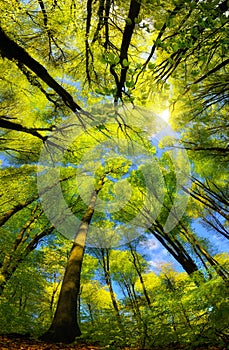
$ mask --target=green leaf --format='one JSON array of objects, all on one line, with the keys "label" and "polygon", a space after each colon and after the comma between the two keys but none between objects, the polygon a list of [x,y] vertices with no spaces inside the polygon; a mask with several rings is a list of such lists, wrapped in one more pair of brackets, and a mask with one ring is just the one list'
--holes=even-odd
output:
[{"label": "green leaf", "polygon": [[132,25],[132,20],[130,18],[126,18],[125,21],[127,25]]},{"label": "green leaf", "polygon": [[128,63],[127,59],[123,59],[122,64],[124,67],[128,67],[129,65],[129,61]]},{"label": "green leaf", "polygon": [[155,64],[150,62],[148,63],[148,67],[151,71],[152,70],[155,68]]},{"label": "green leaf", "polygon": [[134,87],[135,83],[132,79],[131,81],[127,81],[126,84],[127,87],[130,88]]}]

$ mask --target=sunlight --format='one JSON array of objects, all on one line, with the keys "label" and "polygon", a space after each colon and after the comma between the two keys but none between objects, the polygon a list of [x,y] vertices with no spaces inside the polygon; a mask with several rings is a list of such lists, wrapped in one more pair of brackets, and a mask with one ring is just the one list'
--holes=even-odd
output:
[{"label": "sunlight", "polygon": [[170,117],[170,113],[169,109],[165,109],[167,110],[162,111],[159,115],[161,118],[167,122],[168,122]]}]

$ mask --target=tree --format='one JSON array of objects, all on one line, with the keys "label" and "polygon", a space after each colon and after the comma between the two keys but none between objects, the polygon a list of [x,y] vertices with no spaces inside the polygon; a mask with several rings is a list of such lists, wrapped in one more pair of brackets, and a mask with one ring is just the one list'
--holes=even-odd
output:
[{"label": "tree", "polygon": [[[143,278],[144,264],[136,251],[138,242],[128,243],[149,231],[180,264],[190,276],[194,275],[200,287],[204,277],[214,280],[205,285],[207,290],[216,282],[218,292],[222,283],[215,274],[227,281],[229,268],[217,260],[200,237],[191,228],[198,218],[223,238],[228,239],[227,163],[228,157],[228,132],[227,110],[228,94],[227,19],[228,1],[216,0],[212,3],[194,0],[180,1],[165,1],[131,0],[126,2],[103,0],[93,2],[37,0],[32,2],[5,1],[1,8],[0,47],[1,60],[0,71],[0,106],[1,196],[0,224],[1,228],[1,245],[5,251],[0,257],[3,297],[23,264],[39,251],[43,240],[52,239],[65,225],[68,215],[74,218],[63,234],[71,239],[75,238],[69,258],[53,321],[44,339],[69,342],[81,333],[76,319],[79,307],[80,279],[86,236],[92,244],[102,241],[102,234],[106,231],[106,238],[100,251],[104,274],[117,315],[121,314],[113,288],[113,276],[110,268],[111,246],[123,243],[131,256],[134,272],[130,277],[129,271],[122,275],[122,284],[130,298],[137,322],[143,326],[144,336],[141,340],[143,345],[152,326],[147,327],[149,319],[142,314],[152,313],[152,296]],[[162,308],[163,324],[172,341],[178,339],[182,329],[180,321],[185,322],[194,333],[199,320],[204,326],[217,315],[217,306],[214,298],[214,313],[208,312],[211,305],[207,301],[205,309],[192,304],[196,321],[192,322],[187,293],[177,313],[174,307],[182,294],[176,293],[176,276],[167,271],[161,279],[167,283],[157,300],[157,306]],[[159,128],[152,113],[138,112],[137,104],[159,112],[169,106],[172,114],[170,123],[178,131],[179,139],[175,142],[172,136],[160,141],[153,139]],[[52,296],[50,300],[52,312],[60,285],[51,281]],[[166,290],[171,297],[170,314],[165,314],[163,294]],[[145,302],[141,306],[135,286],[139,278]],[[183,169],[189,166],[180,157],[184,149],[187,153],[193,174]],[[113,148],[112,159],[107,161],[103,151]],[[135,146],[138,151],[130,162],[131,150]],[[90,281],[96,296],[99,285]],[[74,184],[76,175],[80,181],[78,188]],[[122,157],[123,150],[128,150],[128,157]],[[64,198],[65,206],[61,206],[60,197]],[[93,176],[93,184],[88,180],[89,174]],[[61,196],[54,197],[60,189]],[[154,317],[160,317],[160,313],[155,312]],[[45,151],[49,161],[43,158]],[[98,142],[103,146],[96,149]],[[164,147],[156,150],[157,145]],[[192,199],[187,203],[188,195]],[[93,310],[89,310],[93,319]]]},{"label": "tree", "polygon": [[91,220],[93,215],[98,194],[104,183],[104,178],[100,178],[97,189],[92,193],[89,205],[82,219],[82,221],[76,234],[75,242],[72,247],[66,268],[55,315],[49,330],[42,336],[42,339],[54,342],[70,342],[74,341],[75,337],[81,334],[77,321],[77,298],[80,291],[80,277],[85,245],[86,237]]},{"label": "tree", "polygon": [[[82,217],[74,239],[74,241],[67,264],[61,288],[56,310],[52,323],[49,329],[42,337],[43,340],[47,340],[53,342],[64,342],[69,343],[74,341],[75,337],[80,335],[81,333],[77,320],[77,303],[80,290],[80,279],[86,241],[90,225],[93,218],[99,195],[108,186],[108,191],[112,181],[107,181],[107,177],[114,175],[118,178],[125,174],[129,167],[129,162],[119,156],[115,161],[109,162],[109,160],[99,167],[96,174],[96,181],[86,209]],[[108,272],[104,264],[104,268],[106,272],[106,282],[109,287],[113,304],[118,314],[118,310]],[[89,171],[91,171],[89,159],[89,164],[83,163],[85,175]],[[79,163],[79,168],[82,166]]]}]

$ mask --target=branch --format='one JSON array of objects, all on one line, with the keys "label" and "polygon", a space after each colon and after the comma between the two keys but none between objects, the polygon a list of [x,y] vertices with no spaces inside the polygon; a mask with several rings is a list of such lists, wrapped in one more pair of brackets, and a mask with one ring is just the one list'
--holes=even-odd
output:
[{"label": "branch", "polygon": [[[187,150],[196,151],[215,151],[219,153],[225,153],[226,156],[226,153],[229,153],[229,147],[224,147],[226,148],[220,147],[206,147],[196,146],[192,148],[193,147],[185,147],[187,146],[183,147]],[[178,146],[177,148],[179,148]]]},{"label": "branch", "polygon": [[51,190],[60,183],[67,181],[75,176],[72,175],[70,176],[66,176],[68,177],[59,180],[55,183],[49,186],[48,186],[42,191],[38,194],[34,194],[32,198],[29,198],[24,201],[14,205],[12,208],[7,211],[1,216],[0,217],[0,227],[4,225],[12,216],[21,210],[27,207],[38,199],[43,193]]},{"label": "branch", "polygon": [[160,40],[164,33],[167,27],[167,22],[168,20],[173,18],[183,6],[183,4],[176,6],[172,12],[170,14],[166,22],[164,22],[163,26],[162,26],[154,43],[151,49],[151,51],[148,57],[144,63],[141,69],[137,75],[136,77],[135,84],[137,83],[139,77],[145,69],[147,65],[150,61],[154,54],[157,46],[158,41]]},{"label": "branch", "polygon": [[[169,78],[176,69],[180,63],[185,59],[185,55],[190,48],[191,47],[187,46],[185,48],[179,49],[171,54],[169,58],[166,59],[160,64],[161,68],[157,71],[161,74],[156,77],[161,80],[161,75],[163,74],[165,80]],[[136,83],[139,77],[142,72],[146,67],[153,55],[155,51],[157,45],[157,41],[161,38],[164,33],[167,26],[166,21],[162,27],[154,44],[152,47],[151,52],[149,56],[137,76],[135,83]],[[229,1],[225,1],[219,5],[215,10],[215,11],[212,15],[212,19],[216,19],[219,15],[225,12],[229,9],[228,2]],[[205,27],[197,25],[193,28],[197,29],[195,34],[191,34],[190,38],[194,46],[201,34],[205,31]],[[169,19],[175,16],[180,10],[183,6],[183,2],[180,5],[176,6],[174,10],[170,13]]]},{"label": "branch", "polygon": [[53,225],[51,226],[39,233],[34,236],[27,246],[24,252],[25,256],[26,256],[32,251],[36,248],[39,242],[42,238],[48,236],[46,235],[50,235],[54,230],[55,228]]},{"label": "branch", "polygon": [[4,214],[1,218],[0,216],[0,226],[4,225],[12,216],[35,201],[37,198],[38,200],[38,195],[35,195],[35,196],[29,199],[28,199],[24,202],[19,203],[12,208],[10,209],[6,212]]},{"label": "branch", "polygon": [[[4,116],[0,116],[0,128],[8,129],[26,133],[31,135],[40,139],[44,142],[47,140],[47,136],[43,136],[36,130],[39,130],[39,128],[28,128],[16,123],[9,120],[11,118]],[[48,127],[50,128],[43,128],[40,130],[45,131],[52,131],[52,127]]]},{"label": "branch", "polygon": [[0,52],[3,58],[5,57],[13,62],[15,60],[26,66],[30,69],[44,82],[58,94],[62,99],[65,105],[71,109],[75,114],[80,112],[85,115],[89,116],[73,99],[71,95],[59,84],[54,80],[43,66],[39,62],[34,59],[21,47],[15,42],[11,39],[8,36],[0,26]]},{"label": "branch", "polygon": [[121,45],[120,54],[119,60],[122,67],[121,72],[119,83],[117,87],[116,101],[119,97],[121,99],[122,95],[122,91],[124,87],[125,82],[128,69],[128,65],[124,65],[122,61],[126,59],[128,62],[128,51],[133,33],[135,26],[135,20],[138,16],[140,11],[141,4],[141,0],[131,0],[129,10],[127,21],[125,26]]},{"label": "branch", "polygon": [[104,47],[107,51],[107,49],[109,42],[109,29],[108,20],[110,12],[111,1],[110,0],[106,0],[105,9],[105,15],[104,19],[105,29],[105,40]]},{"label": "branch", "polygon": [[99,7],[97,15],[99,16],[99,19],[96,30],[94,34],[93,41],[92,39],[92,44],[97,40],[99,33],[103,25],[104,17],[103,19],[104,5],[105,0],[100,0]]},{"label": "branch", "polygon": [[91,24],[92,8],[92,0],[87,0],[87,11],[86,28],[85,44],[86,56],[86,74],[88,81],[90,87],[91,81],[89,67],[89,56],[91,53],[89,43],[88,41],[90,29]]},{"label": "branch", "polygon": [[224,67],[228,64],[229,64],[229,58],[219,64],[215,67],[209,71],[204,75],[192,83],[192,84],[196,84],[200,82],[212,74]]}]

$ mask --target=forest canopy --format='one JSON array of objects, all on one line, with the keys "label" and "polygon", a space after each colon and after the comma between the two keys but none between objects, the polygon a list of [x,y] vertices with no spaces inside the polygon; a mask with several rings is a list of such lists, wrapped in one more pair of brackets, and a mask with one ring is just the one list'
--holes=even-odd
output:
[{"label": "forest canopy", "polygon": [[52,343],[71,343],[78,339],[116,349],[124,346],[143,348],[164,347],[173,344],[191,348],[203,344],[225,346],[229,340],[228,318],[229,236],[229,189],[228,185],[229,137],[228,103],[229,99],[228,42],[229,1],[179,0],[93,0],[82,1],[74,0],[1,0],[0,19],[0,245],[0,333],[26,333]]}]

